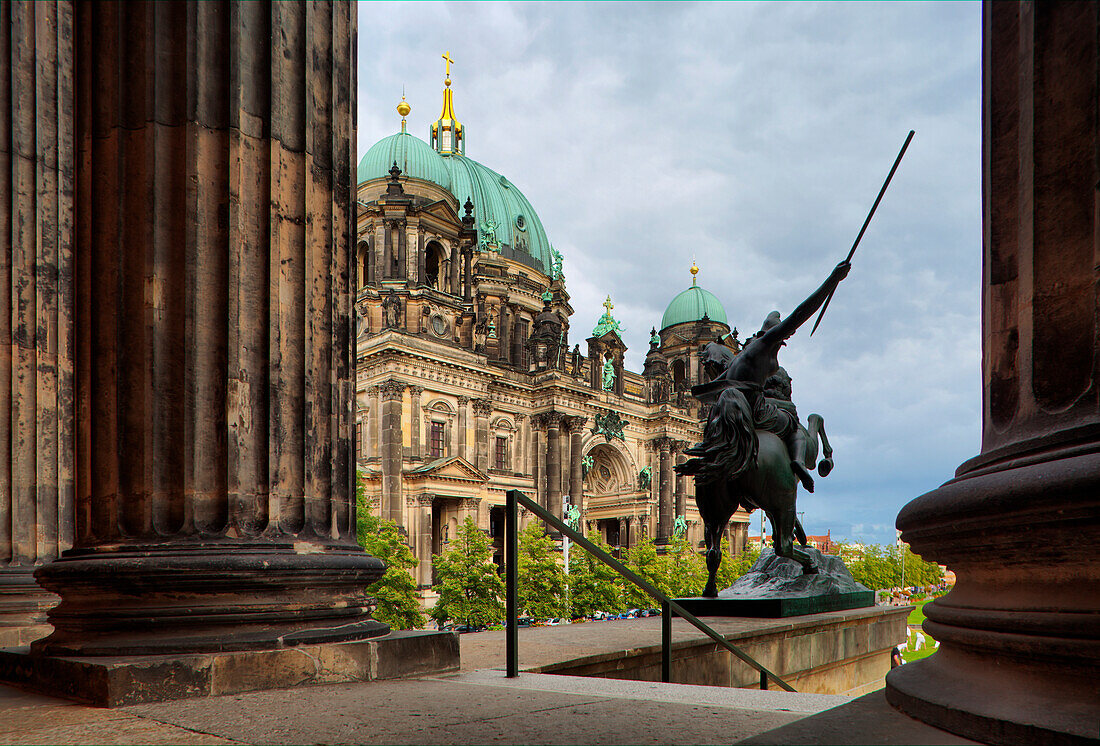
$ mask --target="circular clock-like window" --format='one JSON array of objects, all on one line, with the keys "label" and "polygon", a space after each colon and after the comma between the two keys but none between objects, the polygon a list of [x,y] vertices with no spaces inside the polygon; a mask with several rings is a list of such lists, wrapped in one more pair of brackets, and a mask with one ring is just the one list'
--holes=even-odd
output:
[{"label": "circular clock-like window", "polygon": [[526,221],[524,216],[521,214],[516,216],[515,221],[516,226],[520,231],[525,230],[526,226]]},{"label": "circular clock-like window", "polygon": [[439,337],[445,336],[447,329],[447,323],[443,316],[438,314],[436,314],[431,317],[430,322],[432,332]]}]

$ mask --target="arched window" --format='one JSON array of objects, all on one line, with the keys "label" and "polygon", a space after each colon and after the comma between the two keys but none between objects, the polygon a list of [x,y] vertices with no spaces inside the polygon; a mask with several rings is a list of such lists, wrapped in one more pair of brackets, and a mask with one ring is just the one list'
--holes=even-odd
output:
[{"label": "arched window", "polygon": [[425,284],[434,289],[439,290],[444,290],[444,283],[443,270],[445,255],[444,249],[440,243],[436,241],[431,241],[426,245],[425,268]]},{"label": "arched window", "polygon": [[685,363],[683,359],[678,359],[673,362],[671,367],[673,380],[675,389],[679,390],[683,389],[685,380],[687,376]]}]

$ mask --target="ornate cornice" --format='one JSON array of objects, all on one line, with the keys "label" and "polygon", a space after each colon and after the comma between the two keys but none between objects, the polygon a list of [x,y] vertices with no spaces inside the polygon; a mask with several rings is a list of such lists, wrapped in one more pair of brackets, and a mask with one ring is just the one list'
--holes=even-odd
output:
[{"label": "ornate cornice", "polygon": [[380,390],[383,401],[391,401],[400,399],[407,387],[405,383],[391,379],[380,384]]}]

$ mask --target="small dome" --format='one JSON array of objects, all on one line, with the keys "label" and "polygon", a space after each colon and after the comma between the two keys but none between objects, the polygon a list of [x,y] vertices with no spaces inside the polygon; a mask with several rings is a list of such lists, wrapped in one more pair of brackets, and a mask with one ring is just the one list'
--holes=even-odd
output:
[{"label": "small dome", "polygon": [[395,161],[404,176],[428,181],[450,191],[451,182],[449,170],[444,163],[443,157],[424,141],[405,132],[401,132],[384,138],[373,145],[360,161],[357,170],[357,179],[359,183],[373,179],[386,177],[390,169]]},{"label": "small dome", "polygon": [[701,287],[692,286],[679,294],[672,300],[666,309],[662,318],[662,330],[677,324],[688,323],[693,323],[702,319],[705,315],[712,321],[728,325],[727,315],[722,305],[714,295]]}]

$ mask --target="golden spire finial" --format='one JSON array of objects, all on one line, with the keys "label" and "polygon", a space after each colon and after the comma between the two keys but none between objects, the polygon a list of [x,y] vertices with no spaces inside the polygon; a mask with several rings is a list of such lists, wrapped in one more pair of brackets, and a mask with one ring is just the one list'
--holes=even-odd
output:
[{"label": "golden spire finial", "polygon": [[694,257],[690,271],[692,275],[693,281],[693,287],[697,286],[696,285],[696,276],[699,271],[699,269],[696,263]]},{"label": "golden spire finial", "polygon": [[449,87],[451,83],[449,73],[450,65],[455,61],[450,57],[449,50],[442,55],[442,58],[446,61],[445,80],[445,86]]},{"label": "golden spire finial", "polygon": [[396,110],[402,118],[401,125],[401,131],[406,133],[406,121],[405,117],[410,113],[411,109],[410,105],[407,103],[403,86],[401,102],[397,105]]}]

